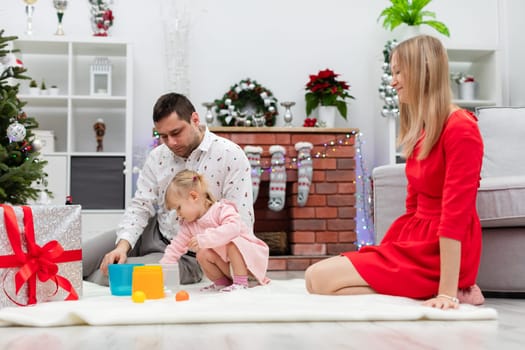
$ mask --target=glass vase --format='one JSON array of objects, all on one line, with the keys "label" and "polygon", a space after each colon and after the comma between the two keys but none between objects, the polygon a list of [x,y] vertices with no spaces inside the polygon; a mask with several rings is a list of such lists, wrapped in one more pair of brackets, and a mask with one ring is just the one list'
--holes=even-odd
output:
[{"label": "glass vase", "polygon": [[288,101],[280,103],[282,105],[281,106],[285,107],[285,111],[283,117],[284,122],[285,122],[284,126],[286,127],[290,127],[294,126],[292,124],[293,116],[291,111],[291,107],[295,105],[295,102]]},{"label": "glass vase", "polygon": [[212,109],[215,105],[215,103],[211,102],[206,102],[202,104],[205,108],[206,106],[205,120],[207,124],[208,125],[212,125],[214,121],[214,117]]}]

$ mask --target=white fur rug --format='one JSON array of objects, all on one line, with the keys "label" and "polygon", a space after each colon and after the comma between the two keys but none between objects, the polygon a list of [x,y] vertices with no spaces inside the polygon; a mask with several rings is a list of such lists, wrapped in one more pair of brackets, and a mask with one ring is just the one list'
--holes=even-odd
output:
[{"label": "white fur rug", "polygon": [[163,299],[148,300],[144,303],[133,303],[130,297],[111,296],[108,288],[84,282],[84,295],[80,301],[52,302],[39,304],[29,307],[7,307],[0,310],[0,326],[33,326],[37,327],[87,325],[125,325],[148,324],[203,323],[250,322],[297,322],[320,321],[406,321],[429,320],[478,320],[497,319],[497,311],[491,308],[462,305],[456,310],[440,310],[422,306],[420,301],[405,298],[380,295],[348,296],[327,296],[311,295],[306,292],[303,279],[274,280],[269,284],[231,293],[205,293],[198,291],[203,284],[181,286],[190,293],[190,301],[176,302],[172,294]]}]

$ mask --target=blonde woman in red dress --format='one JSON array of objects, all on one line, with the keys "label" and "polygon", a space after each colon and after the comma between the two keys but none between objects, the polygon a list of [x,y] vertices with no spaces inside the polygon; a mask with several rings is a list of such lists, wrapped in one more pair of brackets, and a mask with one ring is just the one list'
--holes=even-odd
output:
[{"label": "blonde woman in red dress", "polygon": [[379,246],[366,246],[355,252],[349,252],[318,262],[307,269],[305,276],[307,289],[310,293],[330,295],[368,294],[375,293],[415,298],[424,300],[424,305],[442,309],[457,308],[460,303],[483,304],[484,298],[476,282],[481,252],[481,229],[476,207],[476,199],[479,183],[483,152],[483,144],[475,116],[451,103],[447,52],[440,41],[430,36],[422,35],[404,41],[393,50],[391,58],[392,86],[397,92],[400,105],[400,128],[398,142],[402,148],[407,161],[405,170],[408,181],[406,204],[406,213],[393,222]]}]

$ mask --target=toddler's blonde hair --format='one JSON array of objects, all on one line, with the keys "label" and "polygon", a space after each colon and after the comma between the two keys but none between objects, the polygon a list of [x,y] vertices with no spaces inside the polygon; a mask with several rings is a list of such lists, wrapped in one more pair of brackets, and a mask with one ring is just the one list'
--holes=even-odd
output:
[{"label": "toddler's blonde hair", "polygon": [[208,207],[217,202],[213,195],[208,189],[208,185],[204,176],[193,170],[183,170],[178,172],[171,181],[167,188],[165,196],[165,205],[168,210],[173,209],[173,198],[178,197],[187,196],[190,191],[195,191],[205,198],[205,202]]}]

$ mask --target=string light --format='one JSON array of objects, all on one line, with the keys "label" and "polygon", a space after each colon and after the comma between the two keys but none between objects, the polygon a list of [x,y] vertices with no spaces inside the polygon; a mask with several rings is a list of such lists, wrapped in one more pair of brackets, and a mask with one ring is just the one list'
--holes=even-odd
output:
[{"label": "string light", "polygon": [[372,189],[371,185],[370,174],[366,166],[362,150],[362,146],[364,142],[362,139],[362,133],[358,133],[356,139],[357,143],[356,148],[357,159],[356,180],[356,200],[357,208],[356,223],[357,245],[358,249],[365,245],[374,245],[374,229],[372,219],[372,212],[371,208],[372,202]]},{"label": "string light", "polygon": [[[352,138],[355,140],[356,158],[356,179],[354,182],[356,185],[356,204],[357,208],[356,223],[357,244],[358,249],[365,245],[374,245],[374,237],[371,206],[372,204],[372,199],[370,174],[364,160],[363,151],[363,134],[360,132],[351,132],[342,138],[338,138],[322,144],[313,145],[319,147],[323,147],[323,150],[317,152],[311,157],[300,159],[293,157],[288,160],[290,161],[285,162],[285,166],[290,169],[297,169],[301,167],[301,162],[306,159],[310,160],[311,158],[323,159],[329,156],[329,154],[337,152],[338,147],[349,145]],[[264,165],[259,159],[258,165],[260,166],[260,175],[265,172],[271,173],[273,170],[271,166],[267,161]]]},{"label": "string light", "polygon": [[[338,138],[322,144],[314,145],[314,147],[323,147],[325,150],[318,151],[312,156],[299,159],[294,157],[290,158],[290,160],[285,162],[285,167],[292,169],[298,169],[301,165],[301,161],[307,160],[311,160],[313,158],[321,158],[323,159],[329,156],[329,153],[334,153],[337,151],[337,147],[350,144],[349,140],[354,137],[358,136],[358,132],[352,131],[351,133],[347,134],[342,138]],[[266,161],[263,165],[259,159],[258,164],[260,167],[260,172],[261,174],[265,172],[272,173],[272,168],[268,161],[267,163]]]}]

